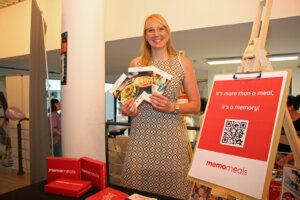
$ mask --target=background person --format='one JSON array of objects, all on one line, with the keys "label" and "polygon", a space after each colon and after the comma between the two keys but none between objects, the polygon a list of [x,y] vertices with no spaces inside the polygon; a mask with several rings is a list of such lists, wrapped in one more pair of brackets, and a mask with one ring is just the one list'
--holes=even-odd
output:
[{"label": "background person", "polygon": [[52,126],[53,142],[53,152],[55,157],[60,157],[62,156],[62,152],[61,135],[61,119],[59,114],[58,113],[58,112],[61,108],[60,103],[58,100],[53,98],[52,100],[51,98],[51,112]]},{"label": "background person", "polygon": [[201,98],[201,102],[200,115],[198,122],[198,125],[201,129],[203,122],[204,118],[204,114],[206,107],[207,103],[207,99],[205,98]]},{"label": "background person", "polygon": [[5,113],[8,107],[8,105],[4,94],[1,90],[0,95],[0,116],[4,118],[1,118],[0,121],[0,154],[2,162],[2,165],[9,167],[10,165],[10,161],[11,143],[11,136],[10,138],[8,127],[9,119],[5,117]]},{"label": "background person", "polygon": [[[188,150],[188,142],[184,132],[184,126],[178,114],[188,114],[200,112],[200,97],[197,86],[195,74],[190,61],[184,57],[180,59],[172,45],[169,25],[164,18],[156,13],[147,17],[145,21],[143,33],[143,38],[141,50],[141,57],[134,58],[130,63],[130,67],[144,66],[148,66],[152,65],[172,75],[173,76],[166,88],[163,94],[154,94],[150,96],[152,104],[144,102],[137,108],[132,98],[121,107],[122,114],[128,116],[132,116],[131,129],[130,137],[127,148],[124,166],[122,171],[121,184],[126,187],[181,199],[186,199],[191,188],[191,182],[186,179],[190,161]],[[178,105],[176,104],[182,85],[188,97],[188,103]]]},{"label": "background person", "polygon": [[[288,98],[287,103],[287,107],[292,120],[294,126],[298,136],[298,140],[300,136],[300,114],[299,110],[300,104],[300,95],[295,96],[289,95]],[[288,163],[294,159],[293,154],[288,154],[288,155],[284,157],[275,163],[279,166],[282,166],[287,163]],[[291,152],[291,149],[289,144],[287,144],[279,143],[278,150],[280,152]],[[286,137],[284,136],[286,135],[282,136],[280,137]]]},{"label": "background person", "polygon": [[300,134],[300,114],[299,110],[300,104],[300,95],[295,96],[291,96],[291,94],[288,98],[287,103],[287,108],[288,106],[289,113],[293,122],[295,128],[299,137]]}]

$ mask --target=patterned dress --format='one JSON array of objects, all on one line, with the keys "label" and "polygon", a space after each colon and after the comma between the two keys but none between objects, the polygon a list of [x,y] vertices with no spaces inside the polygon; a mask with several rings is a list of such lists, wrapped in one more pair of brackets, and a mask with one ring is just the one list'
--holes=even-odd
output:
[{"label": "patterned dress", "polygon": [[[180,199],[186,199],[191,187],[191,183],[186,179],[189,165],[189,159],[187,141],[184,131],[184,127],[178,114],[164,113],[154,110],[149,103],[144,102],[139,106],[137,116],[132,120],[131,125],[130,138],[128,143],[124,166],[122,173],[121,184],[126,187]],[[177,55],[172,61],[172,67],[169,66],[169,59],[164,61],[154,61],[153,65],[169,73],[173,76],[163,94],[170,99],[171,102],[176,102],[184,79],[184,71]]]}]

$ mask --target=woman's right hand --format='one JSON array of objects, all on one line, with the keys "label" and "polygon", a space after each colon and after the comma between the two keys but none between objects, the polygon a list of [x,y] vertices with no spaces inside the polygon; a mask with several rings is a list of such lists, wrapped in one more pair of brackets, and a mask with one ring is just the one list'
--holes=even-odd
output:
[{"label": "woman's right hand", "polygon": [[133,98],[132,98],[130,99],[126,102],[127,103],[121,105],[121,111],[122,115],[127,116],[136,116],[137,114],[137,108]]}]

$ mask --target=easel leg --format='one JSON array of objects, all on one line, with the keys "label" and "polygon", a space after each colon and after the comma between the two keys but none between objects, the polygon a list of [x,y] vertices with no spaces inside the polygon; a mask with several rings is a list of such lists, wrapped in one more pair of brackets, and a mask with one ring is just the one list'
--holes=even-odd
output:
[{"label": "easel leg", "polygon": [[288,109],[286,108],[283,124],[284,129],[294,157],[295,163],[294,165],[299,168],[300,168],[300,141],[298,137],[294,126],[289,113]]}]

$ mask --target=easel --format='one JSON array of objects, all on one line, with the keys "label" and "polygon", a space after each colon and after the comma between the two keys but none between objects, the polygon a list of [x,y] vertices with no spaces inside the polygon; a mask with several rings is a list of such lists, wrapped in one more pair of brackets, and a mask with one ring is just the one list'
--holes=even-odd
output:
[{"label": "easel", "polygon": [[[267,54],[265,50],[265,46],[270,17],[273,0],[258,0],[258,8],[255,20],[253,25],[250,39],[242,58],[242,65],[238,67],[238,73],[242,73],[262,71],[272,71],[273,69],[272,65],[268,58],[267,59]],[[297,134],[290,116],[288,109],[286,107],[283,124],[284,129],[293,154],[295,162],[295,166],[299,168],[300,166],[300,142],[297,136]],[[264,16],[262,17],[263,10],[265,10]]]},{"label": "easel", "polygon": [[[261,72],[272,72],[273,68],[270,62],[267,58],[267,54],[265,50],[264,51],[271,10],[273,0],[258,0],[258,9],[257,14],[255,20],[253,24],[251,36],[247,47],[243,55],[242,65],[238,67],[237,72],[234,76],[244,77],[249,78],[253,78],[253,75],[257,74],[261,74]],[[299,168],[300,160],[300,146],[298,138],[294,127],[288,111],[286,105],[286,99],[283,98],[279,114],[281,116],[275,128],[277,133],[281,130],[282,126],[282,122],[287,135],[288,141],[294,154],[295,166]],[[277,151],[277,147],[278,143],[273,142],[272,147],[270,158],[268,162],[266,177],[264,183],[264,190],[261,197],[263,199],[267,199],[268,191],[270,182],[272,175],[270,172],[273,170],[273,165],[271,164],[275,162],[275,155]],[[244,193],[239,193],[224,187],[219,186],[219,184],[209,182],[204,180],[196,179],[192,177],[190,180],[200,181],[198,182],[203,185],[217,190],[236,197],[244,199],[255,199],[251,196],[244,195]],[[279,141],[280,134],[276,134],[274,135],[273,141]],[[208,158],[199,159],[206,152],[202,152],[198,157],[198,161],[207,159]],[[284,90],[284,97],[286,97],[288,93],[287,86]],[[195,166],[193,169],[193,175],[195,171]],[[263,12],[264,9],[264,15],[262,18]],[[197,154],[195,150],[194,155]],[[198,173],[202,176],[203,178],[202,174]]]}]

